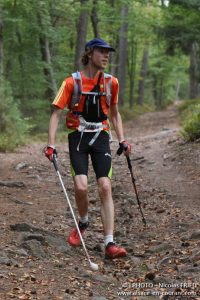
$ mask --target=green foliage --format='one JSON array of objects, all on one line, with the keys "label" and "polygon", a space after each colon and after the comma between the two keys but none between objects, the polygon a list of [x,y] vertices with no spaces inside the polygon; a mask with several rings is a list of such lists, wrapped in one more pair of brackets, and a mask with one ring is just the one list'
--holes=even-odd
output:
[{"label": "green foliage", "polygon": [[197,100],[190,100],[186,101],[181,105],[179,109],[181,117],[183,127],[181,132],[184,138],[188,141],[195,141],[195,140],[200,138],[200,99],[195,99]]},{"label": "green foliage", "polygon": [[[121,110],[124,117],[130,119],[139,113],[148,111],[149,107],[163,108],[176,99],[177,83],[180,83],[180,89],[179,98],[183,99],[188,97],[188,90],[189,78],[188,74],[189,62],[188,51],[184,50],[194,41],[200,44],[199,7],[199,0],[171,0],[168,7],[161,5],[161,1],[154,0],[150,1],[128,0],[109,1],[105,0],[92,1],[87,0],[84,7],[91,13],[95,1],[96,3],[99,35],[113,45],[117,51],[111,54],[111,65],[108,71],[116,75],[118,71],[119,30],[123,21],[120,13],[122,5],[128,5],[128,65],[126,77],[126,92],[124,96],[124,106]],[[42,1],[26,1],[0,0],[1,13],[3,24],[3,58],[4,76],[11,86],[12,92],[8,98],[12,98],[12,102],[18,103],[17,109],[24,118],[28,119],[28,123],[31,127],[31,134],[41,134],[47,131],[50,114],[50,102],[54,99],[50,96],[51,82],[48,72],[51,68],[57,87],[61,84],[64,78],[71,74],[74,69],[74,57],[76,44],[77,26],[82,1],[65,0],[61,1],[48,0]],[[141,63],[145,47],[149,50],[148,73],[145,81],[144,102],[144,107],[133,106],[131,112],[128,106],[128,102],[135,104],[138,94],[138,83],[141,78]],[[49,63],[44,59],[45,37],[48,41],[51,59]],[[92,24],[89,18],[87,34],[87,39],[94,38],[94,33]],[[169,56],[167,50],[173,50],[174,57]],[[188,55],[183,55],[183,51]]]},{"label": "green foliage", "polygon": [[28,126],[26,121],[22,119],[20,111],[19,111],[17,103],[13,100],[11,89],[9,85],[6,81],[1,79],[0,82],[0,100],[1,98],[0,107],[0,133],[1,131],[0,140],[0,151],[12,150],[18,146],[23,144],[25,140],[25,135],[28,130]]},{"label": "green foliage", "polygon": [[194,4],[189,1],[185,1],[181,0],[179,1],[172,1],[172,4],[170,5],[168,10],[165,10],[164,21],[165,19],[165,25],[163,28],[162,33],[165,37],[168,42],[168,52],[173,54],[176,47],[180,47],[184,52],[188,54],[192,43],[200,41],[199,37],[200,31],[200,25],[199,23],[200,13],[199,9],[195,9]]},{"label": "green foliage", "polygon": [[181,116],[182,121],[186,116],[187,116],[193,113],[194,111],[195,106],[199,104],[200,104],[200,99],[198,98],[199,99],[195,99],[183,101],[179,107],[179,112]]},{"label": "green foliage", "polygon": [[[154,101],[157,109],[162,109],[164,108],[178,98],[183,99],[187,93],[188,81],[188,76],[187,72],[189,65],[188,58],[179,51],[177,51],[177,55],[173,56],[166,56],[165,51],[166,47],[166,43],[164,41],[159,45],[159,49],[155,47],[151,49],[149,67],[148,88],[151,88],[153,91],[153,99],[150,101]],[[179,84],[179,91],[177,96],[177,90]]]}]

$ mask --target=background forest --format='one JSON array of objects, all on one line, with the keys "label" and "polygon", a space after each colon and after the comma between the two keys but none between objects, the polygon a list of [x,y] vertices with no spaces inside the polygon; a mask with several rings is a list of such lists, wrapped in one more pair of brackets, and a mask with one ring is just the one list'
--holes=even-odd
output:
[{"label": "background forest", "polygon": [[161,109],[176,100],[191,99],[182,108],[185,121],[185,134],[188,139],[193,140],[200,137],[200,103],[198,99],[200,78],[200,4],[199,0],[101,0],[64,0],[60,1],[48,0],[0,0],[0,151],[12,150],[23,142],[28,132],[30,136],[46,133],[51,110],[51,103],[64,78],[68,76],[75,70],[81,68],[79,59],[84,48],[85,42],[94,37],[102,37],[117,49],[116,53],[112,54],[109,72],[118,77],[120,84],[119,102],[123,117],[131,119],[136,113],[157,109]]}]

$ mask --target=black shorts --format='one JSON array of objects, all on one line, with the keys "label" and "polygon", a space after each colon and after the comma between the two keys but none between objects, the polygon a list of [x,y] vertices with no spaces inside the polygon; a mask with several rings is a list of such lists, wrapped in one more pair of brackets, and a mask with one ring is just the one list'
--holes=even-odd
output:
[{"label": "black shorts", "polygon": [[[68,135],[69,151],[71,166],[72,175],[88,175],[89,155],[91,158],[92,163],[97,179],[101,177],[109,177],[111,180],[112,174],[111,153],[109,139],[109,134],[102,130],[94,143],[90,147],[89,143],[95,134],[97,132],[84,132],[82,138],[81,137],[81,133],[77,131],[73,132]],[[79,142],[80,142],[79,151],[77,149]]]}]

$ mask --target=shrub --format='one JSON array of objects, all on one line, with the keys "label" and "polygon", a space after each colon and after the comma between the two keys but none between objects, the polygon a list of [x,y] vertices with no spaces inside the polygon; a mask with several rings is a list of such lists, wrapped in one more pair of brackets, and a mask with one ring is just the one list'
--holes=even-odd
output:
[{"label": "shrub", "polygon": [[182,122],[183,126],[183,128],[181,132],[184,137],[187,141],[194,141],[199,138],[200,138],[200,104],[195,104],[188,107],[187,107],[185,111],[183,111],[182,115],[184,115],[184,118]]},{"label": "shrub", "polygon": [[17,104],[13,98],[11,89],[9,83],[2,79],[0,79],[0,133],[1,131],[0,138],[0,151],[14,150],[18,146],[23,144],[25,139],[25,135],[28,130],[28,126],[26,121],[22,118]]}]

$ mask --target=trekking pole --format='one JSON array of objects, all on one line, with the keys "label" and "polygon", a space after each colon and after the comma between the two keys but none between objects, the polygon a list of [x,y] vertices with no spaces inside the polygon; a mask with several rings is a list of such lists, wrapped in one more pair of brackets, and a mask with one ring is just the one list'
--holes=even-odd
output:
[{"label": "trekking pole", "polygon": [[[141,203],[139,199],[139,198],[135,182],[135,179],[133,173],[131,161],[129,156],[126,156],[127,161],[129,170],[130,172],[133,185],[137,201],[138,205],[142,218],[142,220],[145,226],[146,226],[146,221],[142,210]],[[117,154],[120,155],[122,154],[123,150],[121,147],[117,150]]]},{"label": "trekking pole", "polygon": [[76,227],[78,233],[83,247],[87,257],[88,261],[90,265],[90,267],[93,271],[97,271],[98,269],[98,265],[96,263],[92,262],[90,258],[84,241],[79,228],[75,215],[66,190],[61,176],[57,165],[56,155],[54,153],[52,162],[53,164],[59,179],[64,193],[67,200],[68,204],[70,208],[71,213],[73,217]]}]

